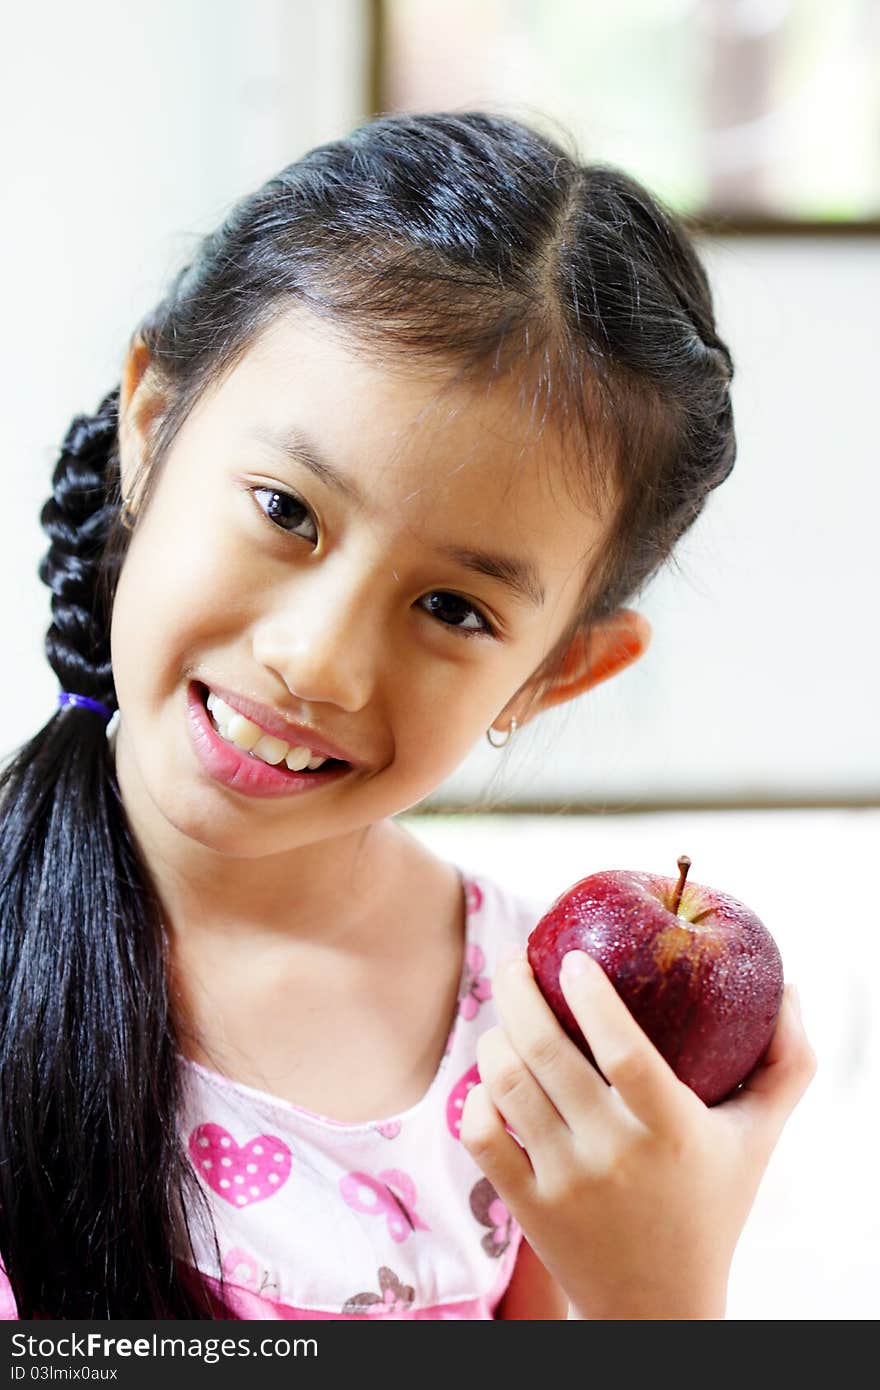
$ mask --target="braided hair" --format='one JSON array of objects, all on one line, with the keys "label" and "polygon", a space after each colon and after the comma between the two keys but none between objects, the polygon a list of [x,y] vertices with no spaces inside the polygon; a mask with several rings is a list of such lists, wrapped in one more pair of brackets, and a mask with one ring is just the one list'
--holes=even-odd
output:
[{"label": "braided hair", "polygon": [[[4,808],[0,861],[0,1244],[20,1317],[87,1318],[91,1317],[208,1317],[210,1305],[198,1285],[178,1279],[172,1256],[187,1215],[143,1176],[157,1171],[200,1196],[169,1129],[155,1122],[157,1113],[179,1101],[180,1082],[168,1017],[165,959],[157,908],[124,815],[103,721],[87,708],[67,705],[22,748],[2,775]],[[111,536],[118,527],[117,391],[105,397],[94,417],[76,416],[67,433],[40,520],[52,541],[38,572],[52,592],[52,622],[46,637],[46,655],[63,688],[117,706],[110,657],[110,615],[103,563]]]},{"label": "braided hair", "polygon": [[[643,188],[618,170],[580,163],[574,152],[517,121],[485,112],[380,115],[341,139],[315,148],[235,204],[135,331],[162,386],[163,408],[150,437],[141,512],[178,432],[202,394],[236,364],[275,315],[295,303],[336,323],[377,363],[424,359],[452,371],[451,385],[512,372],[540,424],[550,420],[570,444],[571,485],[598,507],[613,501],[612,525],[585,584],[576,618],[535,676],[550,680],[576,626],[584,629],[636,596],[663,563],[735,462],[730,355],[717,332],[708,280],[682,225]],[[191,1223],[208,1213],[176,1128],[181,1083],[159,903],[126,820],[103,726],[91,711],[74,707],[55,714],[0,773],[0,1249],[21,1317],[162,1318],[231,1316],[191,1278]],[[113,597],[129,534],[118,525],[118,391],[111,391],[92,418],[77,416],[65,438],[42,520],[52,542],[39,572],[54,594],[46,655],[63,686],[116,707],[109,639]]]}]

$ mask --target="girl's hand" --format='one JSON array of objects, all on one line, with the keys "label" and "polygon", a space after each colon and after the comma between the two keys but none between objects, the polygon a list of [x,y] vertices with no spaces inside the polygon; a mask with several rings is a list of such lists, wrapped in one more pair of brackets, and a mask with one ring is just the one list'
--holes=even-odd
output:
[{"label": "girl's hand", "polygon": [[462,1113],[461,1140],[523,1230],[529,1243],[569,1297],[572,1316],[593,1319],[683,1319],[724,1317],[728,1272],[736,1244],[782,1127],[813,1077],[816,1065],[791,987],[786,988],[776,1029],[764,1060],[732,1098],[710,1109],[678,1078],[636,1022],[600,966],[583,952],[570,952],[560,973],[564,994],[610,1087],[567,1037],[539,991],[524,954],[506,962],[497,969],[492,987],[503,1025],[486,1031],[477,1043],[481,1084],[470,1090]]}]

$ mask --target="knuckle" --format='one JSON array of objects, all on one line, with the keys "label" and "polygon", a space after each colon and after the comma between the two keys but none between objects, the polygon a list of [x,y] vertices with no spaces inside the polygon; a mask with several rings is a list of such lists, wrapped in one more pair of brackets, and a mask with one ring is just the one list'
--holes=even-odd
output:
[{"label": "knuckle", "polygon": [[493,1152],[497,1137],[493,1127],[486,1123],[485,1119],[472,1119],[464,1114],[461,1124],[459,1134],[460,1141],[468,1153],[476,1160]]},{"label": "knuckle", "polygon": [[627,1049],[608,1059],[604,1068],[612,1084],[628,1086],[636,1085],[646,1079],[649,1069],[648,1061],[642,1052],[635,1048]]},{"label": "knuckle", "polygon": [[[608,1142],[590,1143],[577,1148],[577,1165],[570,1165],[568,1173],[559,1177],[556,1190],[558,1196],[572,1197],[574,1191],[565,1189],[567,1183],[572,1190],[576,1183],[579,1192],[584,1189],[595,1191],[613,1187],[620,1182],[624,1167],[623,1158],[616,1144]],[[575,1178],[575,1166],[579,1170],[579,1177]]]},{"label": "knuckle", "polygon": [[551,1070],[558,1065],[562,1051],[559,1037],[545,1031],[538,1034],[533,1040],[529,1049],[529,1056],[537,1070]]},{"label": "knuckle", "polygon": [[693,1136],[673,1128],[659,1139],[646,1135],[642,1138],[641,1149],[641,1157],[652,1159],[657,1145],[677,1169],[695,1171],[711,1163],[712,1155],[694,1140]]},{"label": "knuckle", "polygon": [[596,1175],[593,1169],[593,1155],[582,1156],[575,1148],[565,1155],[565,1160],[542,1168],[540,1183],[540,1194],[548,1208],[560,1211],[576,1211],[589,1198],[596,1185]]},{"label": "knuckle", "polygon": [[499,1066],[490,1082],[491,1091],[503,1101],[513,1098],[523,1090],[526,1082],[525,1070],[521,1064],[507,1059]]},{"label": "knuckle", "polygon": [[459,1140],[473,1157],[490,1151],[497,1136],[497,1127],[492,1113],[482,1104],[481,1087],[477,1086],[469,1092],[462,1110],[459,1129]]},{"label": "knuckle", "polygon": [[541,1190],[541,1196],[549,1208],[560,1210],[577,1208],[581,1203],[584,1197],[584,1185],[571,1176],[567,1175],[552,1175],[542,1179]]},{"label": "knuckle", "polygon": [[478,1067],[481,1079],[492,1099],[499,1100],[515,1094],[522,1088],[525,1078],[525,1070],[519,1057],[511,1045],[503,1028],[495,1026],[482,1034],[477,1045]]}]

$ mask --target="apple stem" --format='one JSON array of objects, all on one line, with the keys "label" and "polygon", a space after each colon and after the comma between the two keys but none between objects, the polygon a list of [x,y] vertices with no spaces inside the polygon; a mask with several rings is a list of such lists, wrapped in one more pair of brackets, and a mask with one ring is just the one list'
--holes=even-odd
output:
[{"label": "apple stem", "polygon": [[691,867],[691,859],[686,855],[681,855],[677,861],[680,874],[673,896],[673,900],[671,906],[671,912],[677,916],[689,868]]}]

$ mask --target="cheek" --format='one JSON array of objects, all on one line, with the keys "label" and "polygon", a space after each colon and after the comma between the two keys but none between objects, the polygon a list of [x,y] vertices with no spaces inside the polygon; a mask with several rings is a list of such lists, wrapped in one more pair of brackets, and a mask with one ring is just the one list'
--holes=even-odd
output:
[{"label": "cheek", "polygon": [[513,694],[519,683],[511,656],[497,650],[462,661],[427,661],[418,672],[416,663],[408,664],[395,694],[394,717],[396,757],[409,766],[431,768],[445,778],[460,763]]},{"label": "cheek", "polygon": [[123,686],[130,685],[134,677],[140,687],[163,682],[163,671],[178,679],[181,661],[196,654],[195,642],[210,643],[212,635],[225,631],[236,622],[236,597],[248,593],[248,581],[231,552],[220,526],[210,527],[203,515],[198,526],[187,525],[175,509],[157,507],[144,518],[126,556],[118,583],[111,624],[111,651],[118,696],[123,703]]}]

